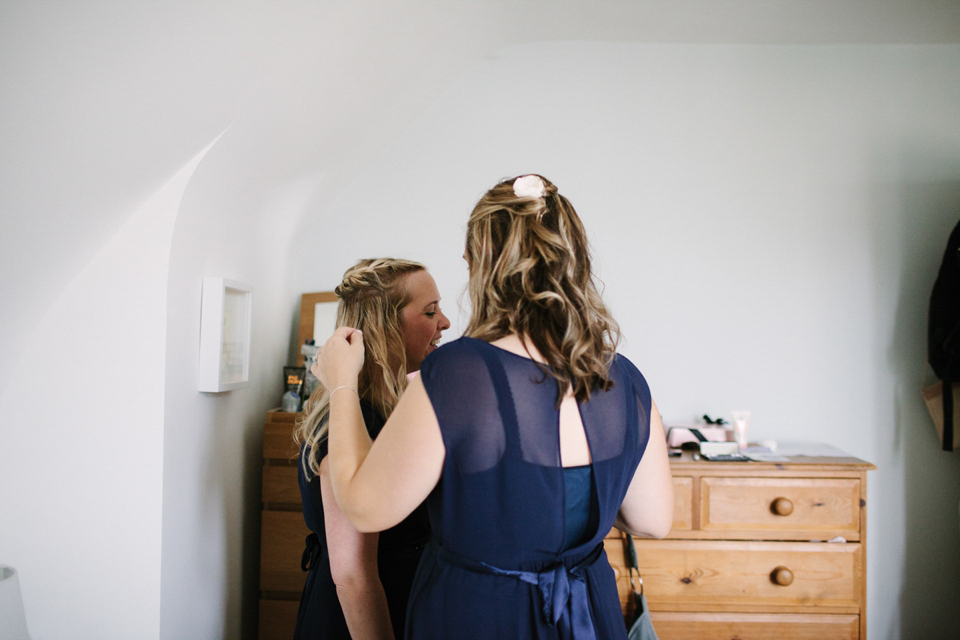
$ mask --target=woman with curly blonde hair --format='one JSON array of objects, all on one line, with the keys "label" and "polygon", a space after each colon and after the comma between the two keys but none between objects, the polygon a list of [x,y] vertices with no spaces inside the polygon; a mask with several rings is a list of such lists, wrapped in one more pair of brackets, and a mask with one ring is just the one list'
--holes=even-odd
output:
[{"label": "woman with curly blonde hair", "polygon": [[[331,390],[321,385],[313,392],[298,420],[295,439],[302,449],[298,474],[305,521],[310,530],[302,566],[309,570],[299,610],[295,638],[378,639],[402,637],[407,601],[416,567],[430,531],[425,507],[418,507],[397,524],[380,533],[360,533],[345,519],[333,496],[326,471],[328,420]],[[335,292],[339,300],[336,326],[347,326],[362,330],[366,336],[364,362],[355,382],[365,429],[370,438],[376,437],[406,387],[409,374],[416,371],[449,324],[439,307],[439,294],[433,279],[421,263],[386,258],[361,261],[346,271]]]},{"label": "woman with curly blonde hair", "polygon": [[501,181],[480,199],[467,222],[465,258],[468,264],[471,316],[466,336],[438,349],[424,361],[420,376],[411,383],[374,444],[365,433],[354,388],[363,363],[364,335],[344,326],[328,341],[313,372],[331,388],[329,460],[332,485],[343,512],[359,530],[372,531],[394,524],[426,499],[434,531],[413,585],[406,627],[406,638],[537,638],[588,639],[626,638],[615,579],[603,550],[603,539],[613,525],[634,535],[663,537],[672,526],[673,492],[662,424],[644,377],[628,359],[616,352],[619,332],[594,283],[584,227],[570,202],[546,178],[533,174]]}]

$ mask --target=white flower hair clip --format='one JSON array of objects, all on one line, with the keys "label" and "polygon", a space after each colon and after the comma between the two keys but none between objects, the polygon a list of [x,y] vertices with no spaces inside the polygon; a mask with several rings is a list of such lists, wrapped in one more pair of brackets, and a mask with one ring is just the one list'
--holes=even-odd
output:
[{"label": "white flower hair clip", "polygon": [[539,176],[530,174],[515,179],[513,186],[514,192],[517,197],[542,198],[546,192],[546,188],[543,181]]}]

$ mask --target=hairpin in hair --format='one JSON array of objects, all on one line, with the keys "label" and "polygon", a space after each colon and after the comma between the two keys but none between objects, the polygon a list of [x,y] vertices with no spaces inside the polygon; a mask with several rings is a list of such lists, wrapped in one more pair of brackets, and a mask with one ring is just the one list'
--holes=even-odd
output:
[{"label": "hairpin in hair", "polygon": [[531,174],[515,178],[513,185],[513,189],[516,196],[522,198],[526,197],[533,198],[542,198],[546,192],[546,188],[541,177]]}]

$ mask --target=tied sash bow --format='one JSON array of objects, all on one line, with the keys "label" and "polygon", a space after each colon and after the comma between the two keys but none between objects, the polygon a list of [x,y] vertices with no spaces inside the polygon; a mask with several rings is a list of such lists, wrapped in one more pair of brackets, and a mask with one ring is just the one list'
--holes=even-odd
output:
[{"label": "tied sash bow", "polygon": [[513,577],[529,584],[537,586],[541,597],[541,611],[550,625],[558,627],[561,637],[565,640],[597,640],[591,613],[589,598],[584,570],[599,558],[603,548],[601,543],[584,558],[568,569],[562,562],[538,572],[510,570],[504,569],[482,562],[471,561],[441,547],[439,557],[451,564],[477,572]]},{"label": "tied sash bow", "polygon": [[301,570],[305,572],[317,565],[319,559],[322,546],[319,541],[319,536],[315,533],[311,532],[305,539],[305,548],[301,560]]}]

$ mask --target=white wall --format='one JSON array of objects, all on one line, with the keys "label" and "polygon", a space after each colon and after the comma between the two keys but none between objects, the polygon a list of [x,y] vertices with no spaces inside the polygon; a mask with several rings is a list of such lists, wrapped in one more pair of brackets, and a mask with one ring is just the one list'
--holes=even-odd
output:
[{"label": "white wall", "polygon": [[22,585],[29,626],[35,637],[132,638],[157,636],[159,622],[162,462],[164,431],[164,361],[166,357],[166,289],[171,238],[182,194],[204,152],[199,153],[138,209],[68,286],[26,339],[24,353],[15,370],[26,373],[13,379],[0,399],[4,462],[0,466],[2,551],[25,577]]},{"label": "white wall", "polygon": [[[256,625],[260,491],[259,474],[262,457],[262,430],[265,409],[277,406],[282,380],[279,369],[285,361],[289,347],[290,316],[275,311],[292,307],[284,289],[285,255],[292,223],[316,184],[310,179],[279,186],[274,193],[260,193],[261,184],[236,178],[261,167],[259,162],[239,162],[234,148],[239,132],[229,130],[196,175],[203,188],[187,192],[177,222],[170,259],[163,471],[162,582],[160,638],[235,638]],[[200,295],[203,276],[227,276],[250,285],[253,292],[253,333],[251,356],[251,387],[218,394],[197,392],[199,340]]]},{"label": "white wall", "polygon": [[[611,302],[629,338],[624,349],[647,370],[667,418],[681,420],[747,403],[755,412],[757,432],[775,436],[802,431],[831,440],[882,467],[871,477],[871,637],[920,637],[957,621],[945,602],[956,601],[956,458],[938,454],[915,393],[922,365],[923,302],[957,203],[957,51],[960,29],[955,1],[734,1],[551,2],[445,1],[108,2],[7,0],[0,4],[0,509],[0,561],[17,567],[34,638],[218,638],[255,636],[261,427],[264,410],[275,405],[301,291],[331,288],[346,266],[362,255],[403,254],[431,264],[451,310],[466,277],[460,254],[463,220],[478,195],[500,176],[537,169],[555,180],[585,215]],[[194,385],[202,276],[222,275],[251,283],[255,302],[253,386],[225,394],[200,394]],[[701,47],[693,43],[820,43],[813,47]],[[750,294],[744,321],[722,312],[733,298]],[[786,291],[764,277],[772,258]],[[736,376],[714,373],[734,359],[744,363]],[[923,43],[916,47],[872,47],[873,42]],[[946,490],[928,490],[943,478],[953,480]]]},{"label": "white wall", "polygon": [[466,323],[455,307],[466,277],[462,256],[464,222],[477,197],[502,176],[538,171],[553,180],[578,208],[590,235],[605,293],[626,337],[623,349],[646,373],[666,422],[689,423],[705,413],[724,417],[737,408],[752,409],[755,437],[825,441],[879,466],[869,474],[868,603],[870,638],[949,638],[960,622],[955,604],[960,598],[960,460],[940,450],[919,395],[924,372],[926,303],[948,235],[960,214],[960,46],[737,46],[568,43],[529,44],[499,51],[462,78],[329,207],[303,227],[300,238],[321,246],[296,263],[295,290],[327,289],[356,257],[388,254],[424,260],[433,270],[455,328]]},{"label": "white wall", "polygon": [[[311,202],[335,192],[437,89],[482,43],[444,58],[424,73],[417,66],[444,42],[425,45],[444,14],[396,28],[410,6],[385,1],[375,10],[336,2],[154,3],[72,2],[40,3],[11,1],[0,4],[0,163],[0,298],[0,451],[9,462],[0,471],[0,561],[18,567],[29,627],[35,638],[253,637],[257,630],[260,452],[264,411],[276,405],[299,294],[288,292],[284,278],[293,223]],[[248,389],[210,396],[196,391],[200,287],[204,275],[227,276],[253,285],[255,305],[252,383]],[[164,207],[162,234],[150,226],[153,195],[186,161],[223,134],[190,182],[181,205]],[[118,378],[135,390],[118,404],[112,397]],[[118,232],[132,216],[141,221],[135,234]],[[82,579],[82,597],[71,597]],[[60,353],[71,366],[59,368]]]}]

